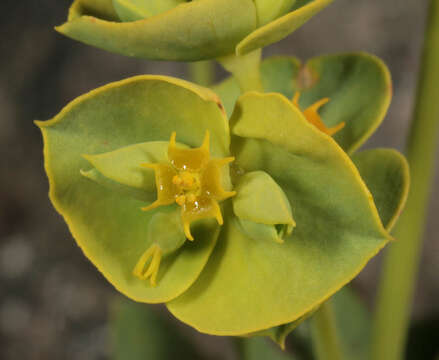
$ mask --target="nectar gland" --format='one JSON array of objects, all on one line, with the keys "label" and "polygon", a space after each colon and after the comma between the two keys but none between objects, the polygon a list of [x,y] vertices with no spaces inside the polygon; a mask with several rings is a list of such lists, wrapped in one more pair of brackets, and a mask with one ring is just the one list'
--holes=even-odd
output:
[{"label": "nectar gland", "polygon": [[321,119],[320,115],[318,114],[318,110],[324,105],[329,102],[329,98],[323,98],[311,105],[303,111],[300,108],[298,103],[300,96],[300,92],[296,91],[292,100],[292,103],[300,110],[301,110],[303,114],[307,120],[321,131],[330,136],[332,136],[339,131],[345,126],[345,122],[342,122],[335,126],[330,128],[327,127]]},{"label": "nectar gland", "polygon": [[[234,161],[233,157],[215,159],[210,157],[210,148],[209,133],[207,130],[202,145],[198,148],[191,149],[178,147],[176,143],[176,132],[171,134],[168,150],[168,163],[145,163],[140,165],[154,170],[157,193],[157,199],[151,204],[142,208],[144,212],[163,206],[177,203],[180,207],[181,220],[185,237],[189,240],[194,240],[190,230],[191,223],[197,220],[211,218],[215,218],[220,226],[224,223],[219,202],[236,195],[235,191],[226,191],[222,184],[222,167]],[[176,250],[175,248],[170,251],[165,251],[155,242],[141,257],[134,269],[133,274],[142,279],[150,278],[151,285],[155,286],[161,256]]]}]

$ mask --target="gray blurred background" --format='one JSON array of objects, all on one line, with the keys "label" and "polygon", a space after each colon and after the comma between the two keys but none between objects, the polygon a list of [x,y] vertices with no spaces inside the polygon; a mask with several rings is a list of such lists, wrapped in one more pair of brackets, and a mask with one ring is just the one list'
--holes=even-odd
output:
[{"label": "gray blurred background", "polygon": [[[42,142],[39,131],[33,124],[33,119],[46,120],[58,113],[64,105],[79,95],[106,83],[139,74],[151,73],[187,77],[187,66],[181,63],[144,61],[111,54],[64,38],[52,29],[66,19],[70,0],[8,0],[2,4],[0,28],[3,35],[0,45],[0,302],[0,359],[8,360],[17,359],[110,359],[111,350],[107,319],[108,305],[117,293],[86,259],[76,245],[61,218],[54,210],[47,197],[48,183],[43,169]],[[264,57],[276,54],[295,55],[304,60],[318,54],[362,50],[378,55],[387,63],[393,76],[394,96],[387,118],[366,147],[392,147],[402,150],[411,116],[427,7],[427,1],[389,0],[338,0],[332,5],[287,39],[266,49]],[[418,326],[436,321],[439,317],[439,244],[438,240],[439,182],[436,177],[429,215],[424,248],[414,306],[413,325]],[[354,283],[369,305],[373,305],[380,257],[369,264]],[[221,339],[201,336],[198,343],[208,343],[203,351],[212,351],[220,358],[227,357],[218,343]],[[217,80],[225,76],[217,67]]]}]

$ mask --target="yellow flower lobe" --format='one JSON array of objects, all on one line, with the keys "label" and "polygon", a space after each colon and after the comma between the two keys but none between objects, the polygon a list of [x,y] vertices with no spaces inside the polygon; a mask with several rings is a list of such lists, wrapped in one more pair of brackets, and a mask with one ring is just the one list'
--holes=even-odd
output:
[{"label": "yellow flower lobe", "polygon": [[168,150],[168,163],[152,164],[143,164],[141,165],[154,170],[157,190],[157,201],[141,209],[147,211],[162,205],[168,205],[176,202],[181,208],[181,217],[186,238],[190,240],[194,240],[190,230],[191,222],[206,218],[215,218],[219,224],[223,225],[223,220],[219,202],[235,195],[235,191],[225,191],[222,184],[222,167],[233,161],[233,157],[218,159],[210,158],[210,136],[207,130],[202,145],[198,148],[189,149],[178,147],[176,143],[176,132],[171,133]]},{"label": "yellow flower lobe", "polygon": [[314,103],[304,110],[301,110],[298,102],[300,97],[300,92],[296,91],[292,100],[292,102],[298,109],[302,111],[303,114],[307,120],[321,131],[325,133],[330,136],[332,136],[340,130],[345,126],[345,122],[342,122],[337,125],[333,127],[328,128],[322,120],[318,112],[318,111],[322,106],[329,102],[329,98],[323,98]]}]

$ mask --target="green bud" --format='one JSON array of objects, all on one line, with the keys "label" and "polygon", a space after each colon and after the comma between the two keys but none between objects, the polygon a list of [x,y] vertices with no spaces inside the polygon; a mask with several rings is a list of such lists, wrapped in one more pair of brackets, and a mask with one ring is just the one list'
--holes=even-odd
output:
[{"label": "green bud", "polygon": [[254,239],[266,239],[281,243],[287,235],[291,234],[295,224],[288,199],[281,188],[266,172],[260,171],[255,171],[246,174],[240,178],[236,188],[237,194],[233,199],[233,207],[235,215],[238,217],[241,227],[248,236]]}]

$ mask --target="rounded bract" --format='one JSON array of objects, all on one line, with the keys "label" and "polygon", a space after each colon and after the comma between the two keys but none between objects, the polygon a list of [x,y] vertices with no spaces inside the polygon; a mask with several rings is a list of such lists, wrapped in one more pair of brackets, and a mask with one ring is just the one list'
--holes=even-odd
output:
[{"label": "rounded bract", "polygon": [[194,1],[176,0],[75,0],[70,9],[67,23],[56,28],[60,33],[87,44],[123,55],[150,59],[192,61],[215,58],[232,54],[243,55],[278,41],[292,32],[329,4],[333,0],[278,0],[274,2],[270,0],[198,0]]},{"label": "rounded bract", "polygon": [[[370,192],[350,157],[332,138],[308,121],[299,108],[283,95],[249,92],[239,98],[229,123],[218,97],[210,90],[179,80],[161,76],[139,76],[102,87],[73,101],[52,120],[38,124],[43,132],[45,164],[50,184],[50,198],[69,226],[73,236],[88,258],[120,292],[137,301],[148,303],[166,303],[170,311],[184,322],[206,333],[222,335],[243,335],[302,319],[354,277],[363,267],[390,239],[382,223]],[[379,209],[390,222],[400,207],[401,191],[392,196],[382,196],[394,175],[371,180],[372,169],[389,170],[387,174],[403,174],[398,158],[390,154],[378,164],[373,153],[356,160],[380,203]],[[212,207],[196,207],[198,202],[208,199]],[[392,182],[403,188],[404,181]]]}]

